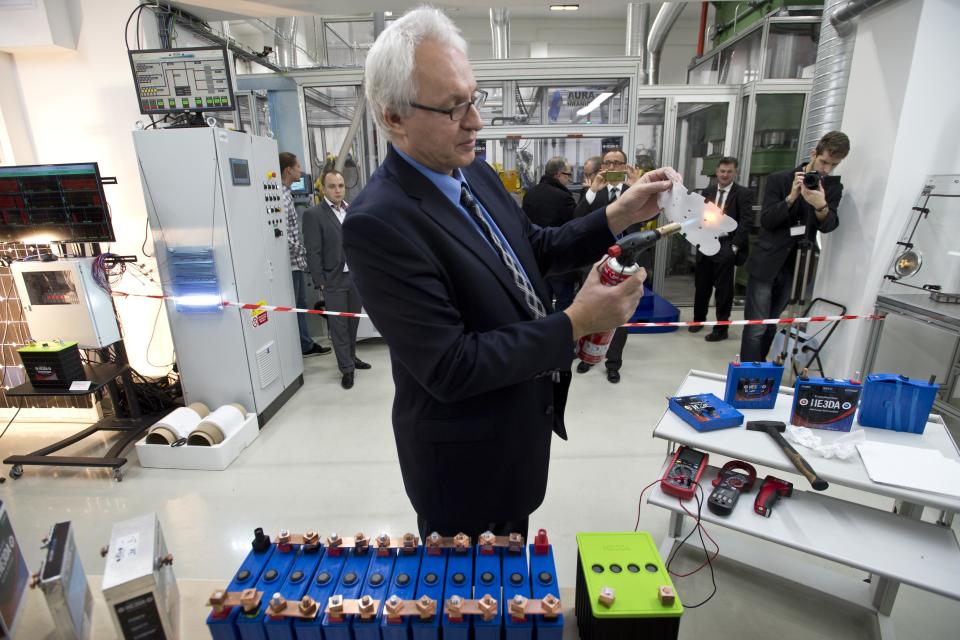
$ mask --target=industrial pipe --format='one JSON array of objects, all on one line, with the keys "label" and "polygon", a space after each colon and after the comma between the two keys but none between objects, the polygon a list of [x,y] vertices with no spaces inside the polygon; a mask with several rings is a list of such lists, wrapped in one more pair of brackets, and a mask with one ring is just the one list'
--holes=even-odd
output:
[{"label": "industrial pipe", "polygon": [[846,36],[852,31],[853,21],[856,17],[868,9],[885,1],[886,0],[849,0],[830,15],[830,21],[833,27],[842,35]]},{"label": "industrial pipe", "polygon": [[508,8],[492,8],[489,10],[492,38],[492,53],[494,59],[508,59],[510,56],[510,14]]},{"label": "industrial pipe", "polygon": [[659,70],[660,54],[671,29],[685,8],[685,4],[681,2],[664,2],[661,7],[651,26],[647,42],[648,55],[647,68],[648,84],[659,84]]},{"label": "industrial pipe", "polygon": [[625,55],[639,58],[639,64],[641,76],[640,80],[641,84],[647,84],[647,73],[646,64],[648,58],[646,44],[650,21],[650,4],[634,2],[628,4]]},{"label": "industrial pipe", "polygon": [[275,28],[275,50],[277,54],[278,65],[282,68],[287,69],[295,68],[297,65],[297,48],[295,42],[299,17],[293,16],[291,17],[281,17],[276,19]]},{"label": "industrial pipe", "polygon": [[701,2],[701,8],[700,21],[698,33],[698,39],[696,57],[698,58],[702,56],[704,52],[705,36],[706,26],[708,14],[708,2]]}]

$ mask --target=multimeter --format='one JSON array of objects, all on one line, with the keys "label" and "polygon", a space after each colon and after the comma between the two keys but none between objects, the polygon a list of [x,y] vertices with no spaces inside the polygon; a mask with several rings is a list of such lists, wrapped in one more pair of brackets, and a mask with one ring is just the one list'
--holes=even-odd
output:
[{"label": "multimeter", "polygon": [[708,458],[707,454],[683,445],[677,449],[673,459],[668,466],[660,484],[661,488],[665,493],[687,500],[694,496],[699,482],[707,468]]},{"label": "multimeter", "polygon": [[732,461],[725,464],[713,481],[714,488],[709,497],[707,503],[709,510],[717,515],[726,516],[732,513],[739,499],[741,492],[748,492],[756,482],[756,469],[748,463],[740,461]]}]

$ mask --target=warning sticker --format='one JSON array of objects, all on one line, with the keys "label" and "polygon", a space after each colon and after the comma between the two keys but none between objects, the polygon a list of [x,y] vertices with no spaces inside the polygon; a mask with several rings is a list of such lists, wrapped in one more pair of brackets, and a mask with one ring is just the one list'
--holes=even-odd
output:
[{"label": "warning sticker", "polygon": [[[267,309],[251,309],[252,323],[254,328],[261,326],[269,320]],[[267,304],[266,300],[260,299],[257,304],[263,305]]]}]

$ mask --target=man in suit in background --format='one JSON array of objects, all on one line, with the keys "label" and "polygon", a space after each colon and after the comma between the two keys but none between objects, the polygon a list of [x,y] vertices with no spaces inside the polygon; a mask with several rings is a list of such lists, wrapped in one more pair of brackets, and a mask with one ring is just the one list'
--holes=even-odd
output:
[{"label": "man in suit in background", "polygon": [[579,198],[581,201],[588,191],[595,177],[601,168],[602,162],[602,156],[591,156],[583,163],[583,174],[582,187],[579,194]]},{"label": "man in suit in background", "polygon": [[[762,206],[759,237],[746,264],[749,274],[746,296],[745,319],[778,318],[789,302],[794,275],[798,245],[802,239],[812,245],[811,260],[817,247],[815,234],[833,232],[839,225],[837,211],[842,195],[843,187],[838,177],[830,175],[850,151],[850,139],[841,131],[830,131],[821,138],[811,156],[810,162],[789,170],[768,175]],[[752,325],[744,327],[740,352],[742,361],[762,361],[766,359],[776,331],[775,325]],[[804,186],[804,172],[816,171],[820,174],[816,189]]]},{"label": "man in suit in background", "polygon": [[642,272],[615,287],[603,286],[594,270],[566,311],[553,311],[542,274],[573,269],[599,259],[620,231],[657,214],[657,193],[671,188],[665,169],[649,173],[616,203],[559,227],[544,228],[530,223],[489,165],[475,157],[476,134],[483,126],[479,112],[486,95],[478,90],[461,34],[451,20],[438,9],[422,6],[390,24],[378,37],[366,58],[365,84],[370,113],[391,144],[385,160],[352,205],[344,226],[344,249],[364,305],[390,349],[395,391],[392,417],[404,487],[417,514],[420,534],[526,533],[529,517],[545,496],[552,433],[565,437],[564,413],[576,340],[585,335],[618,327],[636,307],[642,291]]},{"label": "man in suit in background", "polygon": [[[735,182],[738,166],[737,158],[725,157],[719,161],[716,171],[717,183],[706,188],[702,194],[707,201],[715,203],[728,216],[737,221],[738,226],[735,231],[720,239],[721,248],[715,256],[705,256],[698,251],[696,258],[695,275],[695,297],[693,321],[706,321],[711,294],[715,292],[716,308],[716,320],[729,321],[733,303],[735,269],[746,261],[749,241],[749,231],[753,218],[752,212],[753,198],[751,190]],[[728,339],[728,326],[716,326],[705,338],[709,343]],[[691,326],[688,331],[695,333],[701,330],[701,326]]]},{"label": "man in suit in background", "polygon": [[[575,215],[579,217],[604,207],[617,200],[635,180],[635,170],[627,164],[626,154],[620,149],[611,149],[603,155],[600,170],[594,176],[577,206]],[[621,380],[622,355],[628,335],[627,329],[618,326],[612,338],[606,354],[605,366],[608,382],[617,383]],[[587,373],[593,366],[581,360],[577,367],[577,373]],[[621,236],[640,230],[640,224],[625,230]]]},{"label": "man in suit in background", "polygon": [[[303,221],[303,232],[307,262],[315,285],[318,289],[323,287],[327,307],[332,310],[359,313],[362,305],[358,291],[354,284],[342,247],[342,224],[346,216],[347,204],[344,200],[346,190],[343,175],[333,169],[327,169],[321,177],[324,197],[321,203],[305,211]],[[356,341],[359,319],[355,317],[328,316],[327,320],[333,346],[341,376],[341,385],[345,390],[354,386],[354,373],[356,369],[371,369],[370,365],[356,357]]]},{"label": "man in suit in background", "polygon": [[[528,191],[523,197],[522,208],[532,222],[543,227],[558,227],[573,219],[576,204],[568,186],[572,178],[571,167],[565,158],[559,156],[549,159],[544,168],[544,173],[539,183]],[[576,270],[564,273],[550,273],[546,279],[551,298],[556,297],[555,308],[559,312],[565,309],[572,303],[576,287],[580,280],[580,271]]]}]

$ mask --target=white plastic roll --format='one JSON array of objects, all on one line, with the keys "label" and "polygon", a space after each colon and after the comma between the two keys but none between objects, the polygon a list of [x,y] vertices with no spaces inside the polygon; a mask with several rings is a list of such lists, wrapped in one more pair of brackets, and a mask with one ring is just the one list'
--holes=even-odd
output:
[{"label": "white plastic roll", "polygon": [[187,444],[193,446],[212,446],[217,445],[229,438],[240,430],[246,418],[246,410],[242,405],[234,403],[219,407],[202,420],[190,433],[187,439]]},{"label": "white plastic roll", "polygon": [[210,414],[208,407],[202,403],[196,402],[184,407],[179,407],[153,425],[150,429],[146,438],[146,444],[152,444],[169,445],[182,438],[188,438],[189,434],[196,429],[200,422]]}]

